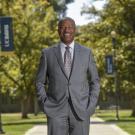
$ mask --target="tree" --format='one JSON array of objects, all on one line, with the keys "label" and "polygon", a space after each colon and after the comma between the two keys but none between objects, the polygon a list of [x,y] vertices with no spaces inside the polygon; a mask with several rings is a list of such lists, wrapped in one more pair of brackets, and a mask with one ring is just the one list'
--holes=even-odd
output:
[{"label": "tree", "polygon": [[65,17],[67,8],[67,4],[72,3],[70,2],[74,2],[74,0],[48,0],[48,2],[50,2],[53,6],[54,9],[57,13],[59,17],[59,18],[64,17]]},{"label": "tree", "polygon": [[[21,99],[22,118],[27,118],[28,111],[30,98],[35,95],[35,90],[34,83],[36,71],[39,59],[39,56],[41,49],[50,45],[51,45],[57,41],[56,39],[57,35],[56,30],[57,16],[52,7],[49,3],[44,0],[33,1],[29,0],[22,0],[14,1],[16,0],[11,0],[9,1],[1,1],[2,5],[3,5],[0,10],[1,15],[4,16],[12,16],[13,18],[14,43],[15,47],[15,55],[7,58],[3,56],[1,59],[1,65],[0,69],[2,73],[0,74],[4,74],[1,79],[2,82],[6,76],[7,80],[6,79],[5,83],[9,83],[9,87],[17,97]],[[3,86],[4,90],[8,89]]]},{"label": "tree", "polygon": [[118,1],[112,0],[107,0],[103,10],[97,10],[94,6],[90,7],[85,7],[82,12],[82,13],[86,13],[90,15],[90,17],[94,17],[98,20],[94,22],[80,28],[80,33],[82,33],[83,34],[79,34],[78,39],[82,41],[81,42],[86,44],[88,46],[92,47],[94,51],[96,56],[101,78],[101,89],[102,87],[101,95],[105,96],[108,91],[109,90],[113,89],[114,86],[112,82],[113,82],[113,78],[107,78],[105,74],[104,65],[104,56],[112,52],[111,38],[110,34],[114,29],[117,33],[117,49],[116,47],[117,53],[117,66],[119,85],[119,93],[124,95],[120,97],[120,98],[124,97],[129,99],[131,102],[132,112],[132,116],[135,116],[135,95],[133,91],[134,91],[135,87],[135,77],[134,79],[135,73],[135,67],[134,69],[135,63],[134,64],[135,58],[134,54],[135,46],[135,20],[133,16],[135,13],[135,0],[123,0],[125,1],[119,0]]}]

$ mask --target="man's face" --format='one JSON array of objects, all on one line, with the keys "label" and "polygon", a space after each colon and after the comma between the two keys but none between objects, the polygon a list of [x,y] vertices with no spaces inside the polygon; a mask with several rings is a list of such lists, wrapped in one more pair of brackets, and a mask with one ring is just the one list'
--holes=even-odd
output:
[{"label": "man's face", "polygon": [[66,44],[67,45],[68,45],[74,40],[75,30],[75,25],[72,21],[67,19],[68,20],[65,20],[61,23],[60,24],[58,27],[58,30],[59,36],[62,42]]}]

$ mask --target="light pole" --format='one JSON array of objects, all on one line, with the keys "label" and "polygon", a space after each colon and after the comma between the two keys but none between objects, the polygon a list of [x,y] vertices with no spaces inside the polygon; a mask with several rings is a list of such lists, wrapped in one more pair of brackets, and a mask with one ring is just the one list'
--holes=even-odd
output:
[{"label": "light pole", "polygon": [[113,52],[113,60],[114,66],[113,65],[114,74],[114,83],[116,98],[116,119],[119,120],[119,99],[118,88],[118,84],[117,71],[116,58],[116,33],[117,32],[113,31],[111,33],[112,38]]}]

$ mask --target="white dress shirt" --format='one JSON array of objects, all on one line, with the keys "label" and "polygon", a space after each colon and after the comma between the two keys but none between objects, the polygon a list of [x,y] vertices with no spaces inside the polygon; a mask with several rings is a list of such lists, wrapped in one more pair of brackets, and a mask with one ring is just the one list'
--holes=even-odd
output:
[{"label": "white dress shirt", "polygon": [[[64,55],[67,45],[62,42],[60,44],[62,57],[63,61],[64,64]],[[72,43],[68,45],[70,47],[69,50],[71,54],[71,60],[73,60],[74,50],[74,40]]]}]

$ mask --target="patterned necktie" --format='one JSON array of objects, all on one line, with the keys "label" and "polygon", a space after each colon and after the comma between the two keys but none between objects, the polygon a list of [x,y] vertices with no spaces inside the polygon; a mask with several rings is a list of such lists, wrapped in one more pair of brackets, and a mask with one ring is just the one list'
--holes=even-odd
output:
[{"label": "patterned necktie", "polygon": [[70,47],[68,46],[66,47],[65,47],[64,60],[64,65],[66,73],[69,78],[71,70],[71,65],[72,63],[70,49],[69,51]]}]

